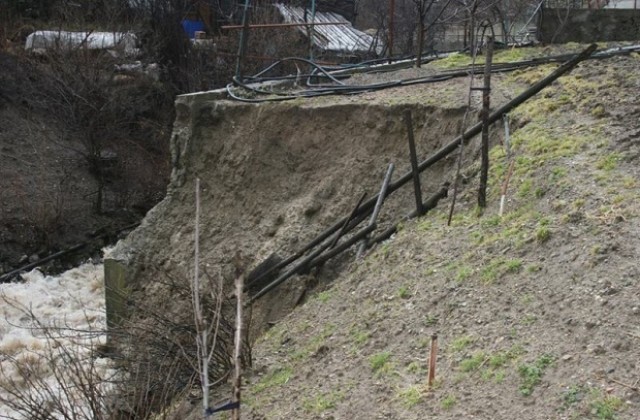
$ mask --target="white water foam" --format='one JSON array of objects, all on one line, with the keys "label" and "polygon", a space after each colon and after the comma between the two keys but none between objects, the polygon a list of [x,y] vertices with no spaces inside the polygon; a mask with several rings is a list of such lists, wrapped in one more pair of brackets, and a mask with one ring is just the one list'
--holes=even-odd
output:
[{"label": "white water foam", "polygon": [[[54,418],[62,418],[61,412],[68,410],[76,418],[94,418],[87,397],[90,393],[103,395],[109,387],[106,383],[114,374],[108,359],[95,357],[96,346],[106,343],[106,320],[104,298],[103,265],[88,263],[56,276],[46,276],[36,269],[24,275],[24,283],[0,284],[0,418],[28,419],[35,414],[26,411],[28,406],[41,403],[47,413]],[[96,393],[83,391],[77,378],[86,375],[85,381],[96,383]]]}]

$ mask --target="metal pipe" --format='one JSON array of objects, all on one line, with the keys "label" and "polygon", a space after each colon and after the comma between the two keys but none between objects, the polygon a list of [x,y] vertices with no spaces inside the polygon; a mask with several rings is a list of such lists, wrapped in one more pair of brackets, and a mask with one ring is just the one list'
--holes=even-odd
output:
[{"label": "metal pipe", "polygon": [[[324,246],[320,248],[300,262],[299,264],[279,277],[261,290],[249,300],[248,304],[252,303],[263,296],[292,276],[296,274],[303,268],[310,268],[324,262],[330,258],[340,253],[374,230],[375,230],[375,224],[366,227],[348,240],[336,247],[332,249],[324,255],[320,257],[320,253],[323,252],[326,247]],[[317,258],[314,262],[313,260]]]},{"label": "metal pipe", "polygon": [[237,79],[241,79],[241,74],[242,64],[246,51],[246,47],[248,39],[249,31],[249,8],[250,0],[245,0],[243,15],[242,20],[242,30],[240,34],[240,39],[237,58],[235,75]]},{"label": "metal pipe", "polygon": [[[281,28],[307,26],[309,26],[309,23],[282,23],[280,24],[253,24],[246,26],[250,29],[260,29]],[[319,22],[312,24],[315,25],[325,26],[340,25],[350,25],[350,22]],[[240,30],[244,28],[244,25],[227,25],[220,28],[223,30]]]}]

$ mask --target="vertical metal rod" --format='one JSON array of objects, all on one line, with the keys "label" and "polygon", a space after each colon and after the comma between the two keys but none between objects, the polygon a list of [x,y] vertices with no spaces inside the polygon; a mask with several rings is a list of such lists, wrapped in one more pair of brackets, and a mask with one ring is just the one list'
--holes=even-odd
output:
[{"label": "vertical metal rod", "polygon": [[316,0],[311,0],[311,23],[309,31],[309,60],[312,61],[314,60],[313,55],[313,45],[314,27],[316,11]]},{"label": "vertical metal rod", "polygon": [[243,28],[240,34],[240,39],[237,58],[235,75],[237,79],[241,79],[242,75],[242,67],[244,59],[246,52],[246,48],[248,40],[249,32],[249,10],[250,0],[245,0],[242,20],[242,24]]},{"label": "vertical metal rod", "polygon": [[414,135],[413,131],[411,110],[407,109],[404,113],[405,124],[407,128],[409,145],[410,156],[413,178],[417,215],[421,217],[424,213],[421,194],[420,173],[418,167],[417,156],[415,146]]},{"label": "vertical metal rod", "polygon": [[494,41],[492,37],[487,37],[487,45],[485,57],[485,68],[484,77],[483,98],[482,121],[482,132],[481,163],[480,184],[478,194],[478,205],[481,209],[486,207],[486,193],[488,176],[489,162],[489,118],[490,110],[491,68]]},{"label": "vertical metal rod", "polygon": [[[394,164],[390,163],[387,171],[379,194],[372,214],[370,219],[369,226],[375,225],[377,218],[387,194],[387,190],[394,170]],[[363,238],[357,254],[357,259],[359,259],[366,250],[368,246],[368,235]]]},{"label": "vertical metal rod", "polygon": [[389,28],[388,40],[389,46],[389,63],[391,63],[393,56],[394,33],[394,24],[395,4],[395,0],[390,0]]}]

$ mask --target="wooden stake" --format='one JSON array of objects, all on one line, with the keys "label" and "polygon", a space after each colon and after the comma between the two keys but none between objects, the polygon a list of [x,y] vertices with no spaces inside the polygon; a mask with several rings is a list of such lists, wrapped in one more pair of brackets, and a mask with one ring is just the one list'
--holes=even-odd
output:
[{"label": "wooden stake", "polygon": [[515,161],[512,160],[510,163],[509,168],[502,186],[501,193],[501,198],[499,212],[499,216],[502,217],[504,209],[504,207],[506,199],[506,194],[511,176],[514,168]]},{"label": "wooden stake", "polygon": [[411,110],[407,109],[404,114],[404,118],[408,134],[409,147],[414,186],[414,191],[416,203],[416,208],[418,216],[422,216],[424,213],[421,194],[420,175],[418,167],[417,156],[414,138]]},{"label": "wooden stake", "polygon": [[431,388],[433,385],[435,378],[436,365],[437,351],[437,335],[433,334],[431,338],[431,347],[429,361],[428,383],[428,387]]}]

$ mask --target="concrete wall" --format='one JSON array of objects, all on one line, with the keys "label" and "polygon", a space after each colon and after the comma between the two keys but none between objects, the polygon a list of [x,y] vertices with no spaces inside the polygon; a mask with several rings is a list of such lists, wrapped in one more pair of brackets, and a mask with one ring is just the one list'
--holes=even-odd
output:
[{"label": "concrete wall", "polygon": [[[583,9],[544,9],[541,24],[541,39],[543,43],[585,42],[602,41],[631,41],[640,39],[640,10],[608,9],[593,10]],[[566,24],[562,24],[566,17]]]}]

